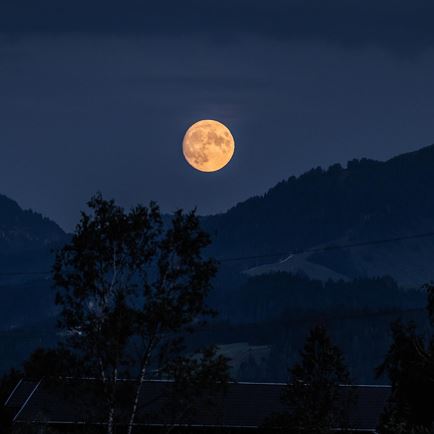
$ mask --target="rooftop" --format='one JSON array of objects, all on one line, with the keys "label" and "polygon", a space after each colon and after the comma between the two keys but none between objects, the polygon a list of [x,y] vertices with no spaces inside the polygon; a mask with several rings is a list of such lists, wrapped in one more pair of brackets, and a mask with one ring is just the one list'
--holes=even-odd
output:
[{"label": "rooftop", "polygon": [[[197,410],[189,415],[188,419],[177,418],[175,409],[166,404],[179,402],[170,381],[146,381],[140,397],[139,412],[136,421],[138,425],[177,425],[209,427],[258,428],[271,414],[284,410],[280,397],[286,385],[278,383],[230,383],[224,393],[218,393],[213,396],[211,405],[204,405],[204,400],[198,397],[196,404]],[[100,387],[96,387],[97,381],[89,379],[64,379],[60,381],[43,380],[39,382],[21,380],[4,405],[15,410],[14,423],[46,423],[50,424],[105,423],[106,413]],[[350,391],[354,391],[355,403],[350,415],[350,424],[353,429],[364,432],[375,432],[382,411],[390,393],[390,387],[364,385],[348,386],[342,385],[343,400]],[[125,408],[129,410],[132,396],[132,381],[120,381],[119,386],[119,397]],[[121,424],[126,422],[128,413],[121,410],[117,417]]]}]

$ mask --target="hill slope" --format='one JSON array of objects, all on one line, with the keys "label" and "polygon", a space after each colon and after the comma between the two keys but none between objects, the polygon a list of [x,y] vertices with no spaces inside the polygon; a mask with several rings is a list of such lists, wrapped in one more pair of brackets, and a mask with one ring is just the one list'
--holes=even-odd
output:
[{"label": "hill slope", "polygon": [[[24,210],[14,201],[0,194],[0,331],[12,327],[18,327],[44,319],[54,314],[53,291],[50,276],[32,274],[32,272],[50,270],[52,266],[53,256],[52,250],[63,243],[67,238],[65,232],[54,222],[30,210]],[[30,274],[21,274],[21,272],[30,272]]]},{"label": "hill slope", "polygon": [[0,272],[29,271],[51,268],[51,262],[50,258],[52,248],[62,242],[66,239],[66,234],[57,224],[37,213],[30,210],[24,210],[14,201],[3,195],[0,195]]},{"label": "hill slope", "polygon": [[[277,252],[286,252],[334,243],[347,243],[367,241],[434,231],[434,144],[415,152],[404,154],[384,162],[363,159],[350,161],[347,166],[333,165],[327,170],[316,168],[298,177],[292,177],[278,184],[261,197],[255,197],[237,205],[224,214],[204,218],[204,224],[214,237],[213,254],[222,257],[262,255]],[[389,274],[405,285],[414,285],[434,278],[434,237],[415,240],[311,255],[308,260],[327,267],[334,272],[350,277],[361,276],[373,276]],[[271,261],[265,259],[259,263],[244,263],[243,268]]]}]

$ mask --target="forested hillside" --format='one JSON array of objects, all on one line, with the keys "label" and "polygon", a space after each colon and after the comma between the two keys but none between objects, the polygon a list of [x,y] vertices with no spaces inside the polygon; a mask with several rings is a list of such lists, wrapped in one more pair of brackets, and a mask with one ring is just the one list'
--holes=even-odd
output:
[{"label": "forested hillside", "polygon": [[51,268],[51,253],[52,249],[61,243],[66,240],[67,235],[55,222],[31,210],[24,210],[13,200],[3,195],[0,195],[0,272],[7,273],[11,273],[17,271],[25,271],[46,270]]},{"label": "forested hillside", "polygon": [[[364,159],[350,161],[345,168],[337,164],[325,170],[320,168],[313,169],[299,177],[291,177],[272,188],[264,195],[252,198],[235,206],[226,213],[204,218],[204,224],[214,237],[212,252],[221,257],[248,256],[272,254],[276,252],[290,252],[317,246],[363,242],[388,238],[402,237],[434,231],[434,145],[411,153],[401,155],[385,162],[381,162]],[[434,278],[434,236],[395,243],[355,248],[344,252],[340,251],[311,255],[309,261],[324,265],[335,272],[351,277],[390,275],[406,286],[413,286]],[[258,265],[257,261],[241,263],[240,268]],[[279,257],[262,259],[259,263],[275,262]]]}]

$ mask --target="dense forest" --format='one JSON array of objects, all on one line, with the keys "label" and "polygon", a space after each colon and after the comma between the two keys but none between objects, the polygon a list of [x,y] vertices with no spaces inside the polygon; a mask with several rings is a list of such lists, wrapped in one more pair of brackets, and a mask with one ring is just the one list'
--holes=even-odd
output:
[{"label": "dense forest", "polygon": [[220,313],[220,317],[234,323],[254,323],[264,321],[275,321],[289,319],[295,320],[322,314],[333,315],[358,315],[368,313],[417,309],[424,306],[424,293],[420,290],[403,290],[391,277],[371,278],[360,278],[349,281],[326,281],[314,280],[302,274],[292,274],[281,272],[277,272],[248,278],[237,287],[219,288],[214,291],[214,302]]},{"label": "dense forest", "polygon": [[362,384],[383,383],[388,379],[375,377],[374,368],[380,363],[390,343],[390,322],[399,319],[415,321],[424,331],[428,326],[425,313],[426,292],[422,289],[408,290],[400,288],[391,277],[357,279],[350,281],[328,281],[311,280],[307,276],[284,273],[273,273],[249,278],[236,282],[226,291],[217,287],[211,295],[212,304],[219,312],[218,318],[201,335],[204,342],[228,343],[247,342],[252,346],[269,346],[269,351],[265,357],[263,352],[257,357],[254,350],[238,365],[234,374],[240,379],[252,381],[285,381],[287,377],[287,362],[296,360],[297,353],[308,330],[318,322],[326,324],[331,334],[350,362],[350,368],[353,380]]},{"label": "dense forest", "polygon": [[[434,203],[431,199],[434,185],[434,144],[415,152],[404,154],[385,162],[363,159],[350,161],[345,168],[338,164],[325,169],[319,168],[313,169],[298,177],[292,177],[279,183],[262,196],[254,197],[237,205],[225,213],[204,218],[203,224],[213,237],[211,252],[220,258],[261,255],[291,252],[315,246],[369,241],[430,232],[434,229]],[[434,277],[431,265],[434,257],[432,239],[422,239],[355,249],[312,255],[308,260],[325,265],[349,277],[391,275],[401,284],[408,286],[420,285]],[[256,261],[239,261],[240,268],[257,265]],[[273,258],[264,258],[261,262],[271,262]],[[279,260],[278,254],[273,260]]]}]

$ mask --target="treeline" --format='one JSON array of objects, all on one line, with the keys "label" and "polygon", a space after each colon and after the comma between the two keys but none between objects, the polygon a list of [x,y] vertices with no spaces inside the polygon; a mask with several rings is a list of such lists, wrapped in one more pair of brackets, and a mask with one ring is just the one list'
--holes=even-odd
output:
[{"label": "treeline", "polygon": [[252,323],[277,320],[308,318],[319,313],[335,313],[341,315],[355,315],[365,313],[416,309],[423,307],[425,296],[422,290],[402,290],[391,277],[367,278],[361,278],[348,281],[326,281],[314,280],[302,274],[292,274],[281,272],[276,272],[250,278],[239,286],[228,289],[220,288],[214,292],[213,302],[220,313],[220,317],[224,318],[233,323]]},{"label": "treeline", "polygon": [[327,281],[313,280],[304,275],[278,272],[243,279],[226,288],[218,287],[213,293],[212,304],[219,312],[219,322],[210,324],[207,329],[194,339],[204,342],[224,343],[247,342],[251,345],[267,345],[271,348],[268,357],[260,359],[253,356],[244,361],[234,374],[240,381],[286,381],[288,363],[295,363],[297,352],[310,328],[320,320],[326,325],[332,338],[347,356],[353,380],[362,384],[370,384],[382,382],[374,376],[373,367],[380,363],[390,344],[391,338],[389,331],[391,322],[400,318],[413,321],[424,331],[429,325],[424,315],[426,294],[423,289],[405,290],[389,277],[355,279],[350,281]]}]

